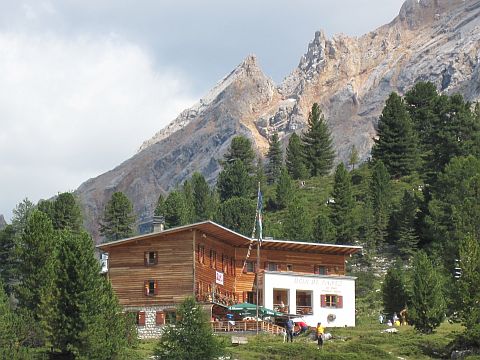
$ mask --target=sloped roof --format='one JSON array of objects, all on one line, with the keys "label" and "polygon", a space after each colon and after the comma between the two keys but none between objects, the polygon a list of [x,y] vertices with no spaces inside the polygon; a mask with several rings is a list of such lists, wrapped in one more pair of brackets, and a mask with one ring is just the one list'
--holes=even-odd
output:
[{"label": "sloped roof", "polygon": [[[235,247],[248,247],[251,241],[255,243],[259,240],[250,238],[229,229],[212,221],[205,221],[197,223],[181,226],[165,230],[161,232],[156,232],[147,234],[105,243],[96,246],[98,248],[105,251],[113,247],[139,241],[156,238],[160,239],[171,234],[190,230],[197,230],[216,238]],[[307,252],[335,254],[350,255],[362,250],[361,246],[342,245],[292,241],[267,239],[262,240],[262,249]]]}]

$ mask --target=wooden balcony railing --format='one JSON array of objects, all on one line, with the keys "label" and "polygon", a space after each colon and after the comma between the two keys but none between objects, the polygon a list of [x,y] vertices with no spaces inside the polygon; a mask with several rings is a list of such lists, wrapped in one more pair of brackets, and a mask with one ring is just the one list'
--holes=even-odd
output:
[{"label": "wooden balcony railing", "polygon": [[[216,322],[211,322],[214,332],[223,332],[246,331],[256,331],[257,327],[256,321],[237,321],[233,322],[227,321],[214,321]],[[285,328],[265,321],[259,321],[258,323],[259,331],[266,332],[273,334],[282,334]]]},{"label": "wooden balcony railing", "polygon": [[283,313],[288,314],[289,312],[289,305],[281,304],[273,304],[273,306],[274,310]]},{"label": "wooden balcony railing", "polygon": [[306,315],[312,315],[313,313],[313,311],[312,306],[297,306],[296,308],[296,312],[297,314]]}]

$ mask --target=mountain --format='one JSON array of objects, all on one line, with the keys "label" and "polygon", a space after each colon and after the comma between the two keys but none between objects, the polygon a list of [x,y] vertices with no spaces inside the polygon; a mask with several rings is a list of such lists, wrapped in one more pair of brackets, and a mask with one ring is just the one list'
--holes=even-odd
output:
[{"label": "mountain", "polygon": [[480,0],[406,0],[394,21],[358,38],[338,34],[330,39],[321,31],[317,32],[298,65],[278,86],[262,72],[255,56],[250,55],[193,107],[184,111],[167,126],[142,145],[138,153],[112,170],[82,184],[77,191],[85,211],[87,228],[97,237],[97,223],[106,202],[114,191],[123,191],[132,201],[140,223],[149,222],[159,193],[164,194],[185,180],[195,171],[201,172],[212,183],[220,172],[219,161],[234,136],[241,134],[251,138],[259,154],[264,154],[268,146],[268,136],[277,130],[284,142],[293,131],[300,132],[304,127],[312,104],[317,101],[325,114],[333,136],[338,161],[346,161],[352,145],[356,146],[362,159],[368,158],[376,131],[375,127],[388,94],[393,91],[403,94],[418,80],[430,81],[437,85],[439,90],[446,93],[460,92],[470,101],[480,100]]}]

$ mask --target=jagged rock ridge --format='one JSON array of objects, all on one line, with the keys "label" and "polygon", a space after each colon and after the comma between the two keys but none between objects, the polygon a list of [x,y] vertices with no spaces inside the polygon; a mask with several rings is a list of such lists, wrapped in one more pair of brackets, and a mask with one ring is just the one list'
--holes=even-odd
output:
[{"label": "jagged rock ridge", "polygon": [[338,162],[346,159],[352,145],[356,146],[363,160],[369,156],[375,133],[375,126],[387,96],[392,90],[402,94],[418,80],[432,81],[445,93],[460,92],[469,100],[478,100],[480,96],[480,0],[406,0],[399,14],[392,22],[358,38],[338,34],[329,40],[322,31],[317,32],[306,53],[301,57],[298,67],[277,87],[261,70],[254,56],[249,56],[235,69],[215,86],[209,94],[142,145],[138,153],[114,169],[81,185],[77,192],[82,200],[87,218],[87,227],[95,233],[97,220],[103,210],[104,205],[113,191],[124,191],[133,202],[140,221],[146,221],[151,217],[158,194],[167,192],[196,171],[202,172],[210,181],[214,181],[219,171],[218,160],[228,147],[233,136],[240,134],[250,137],[260,153],[264,153],[268,145],[268,136],[276,130],[284,140],[294,131],[302,131],[313,101],[320,104],[331,128]]}]

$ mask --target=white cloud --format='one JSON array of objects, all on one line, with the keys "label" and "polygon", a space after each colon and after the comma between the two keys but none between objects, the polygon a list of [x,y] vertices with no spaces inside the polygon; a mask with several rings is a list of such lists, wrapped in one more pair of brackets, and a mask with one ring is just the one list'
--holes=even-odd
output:
[{"label": "white cloud", "polygon": [[12,208],[26,196],[33,201],[49,197],[60,191],[73,190],[85,180],[112,168],[135,153],[140,144],[173,119],[179,112],[193,103],[196,97],[189,95],[189,83],[183,75],[173,69],[159,69],[145,50],[114,35],[102,37],[85,35],[67,39],[52,33],[37,35],[7,32],[0,35],[0,212],[10,217]]}]

